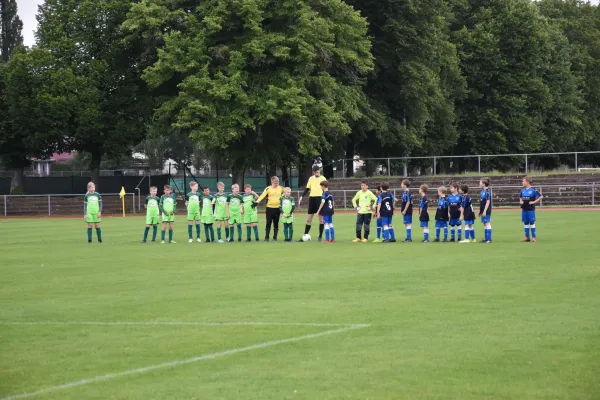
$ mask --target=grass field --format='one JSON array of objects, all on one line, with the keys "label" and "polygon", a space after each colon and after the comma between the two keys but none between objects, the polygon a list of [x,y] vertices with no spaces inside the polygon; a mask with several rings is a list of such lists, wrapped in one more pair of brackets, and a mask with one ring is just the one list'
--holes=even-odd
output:
[{"label": "grass field", "polygon": [[[104,244],[87,245],[84,222],[80,219],[0,220],[0,399],[506,399],[600,399],[600,252],[597,211],[539,211],[537,244],[519,243],[523,235],[519,212],[498,212],[493,217],[494,244],[353,244],[354,215],[336,216],[337,243],[188,244],[183,218],[178,216],[174,245],[140,244],[144,221],[139,218],[104,218],[103,227]],[[304,217],[297,215],[296,237],[301,233]],[[482,225],[476,224],[477,239],[482,239]],[[227,322],[232,324],[201,324],[205,322]]]}]

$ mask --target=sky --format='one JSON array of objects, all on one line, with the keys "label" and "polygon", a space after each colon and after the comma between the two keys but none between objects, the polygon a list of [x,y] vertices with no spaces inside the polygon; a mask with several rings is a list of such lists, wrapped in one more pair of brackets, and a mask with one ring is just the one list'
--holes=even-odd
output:
[{"label": "sky", "polygon": [[[38,5],[44,1],[42,0],[17,0],[18,7],[18,11],[19,15],[23,22],[23,32],[24,44],[28,46],[33,45],[35,41],[34,36],[34,32],[37,26],[37,22],[35,18],[35,14],[37,13],[37,9]],[[600,0],[590,0],[594,4],[598,4]]]}]

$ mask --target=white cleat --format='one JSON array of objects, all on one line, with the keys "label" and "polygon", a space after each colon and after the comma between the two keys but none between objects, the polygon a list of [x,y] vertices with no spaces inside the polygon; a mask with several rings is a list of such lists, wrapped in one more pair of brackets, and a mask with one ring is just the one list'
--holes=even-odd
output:
[{"label": "white cleat", "polygon": [[224,243],[224,241],[220,239],[219,238],[218,243]]},{"label": "white cleat", "polygon": [[472,242],[468,239],[463,240],[459,241],[459,243],[468,243]]},{"label": "white cleat", "polygon": [[201,243],[202,242],[200,238],[198,238],[195,240],[199,243]]},{"label": "white cleat", "polygon": [[189,239],[188,241],[189,243],[193,243],[193,239]]},{"label": "white cleat", "polygon": [[165,244],[166,243],[164,239],[163,241],[162,239],[161,244]]}]

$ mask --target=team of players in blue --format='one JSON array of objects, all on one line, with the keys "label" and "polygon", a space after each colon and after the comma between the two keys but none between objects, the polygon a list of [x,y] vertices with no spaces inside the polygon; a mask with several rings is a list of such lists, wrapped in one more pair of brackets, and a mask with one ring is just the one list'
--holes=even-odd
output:
[{"label": "team of players in blue", "polygon": [[[435,237],[434,242],[453,242],[468,243],[476,241],[474,226],[476,216],[468,186],[451,183],[449,196],[446,187],[440,187],[437,192],[438,196],[437,208],[435,212]],[[403,180],[402,185],[403,192],[400,199],[396,199],[392,193],[388,192],[389,184],[385,183],[378,187],[375,214],[377,218],[377,239],[373,241],[387,243],[396,241],[392,221],[395,205],[399,201],[404,224],[406,228],[406,237],[404,242],[412,242],[413,203],[411,194],[409,190],[410,180]],[[532,185],[530,177],[524,177],[520,198],[525,234],[525,242],[536,242],[535,211],[535,206],[544,197]],[[492,198],[490,190],[490,178],[485,178],[480,180],[479,207],[478,215],[484,226],[484,237],[482,243],[492,243],[492,227],[491,223],[492,207]],[[419,191],[420,195],[418,216],[419,224],[423,231],[423,242],[429,242],[429,202],[427,194],[429,190],[428,185],[421,185]],[[365,228],[365,239],[360,238],[360,225],[357,219],[357,238],[355,242],[368,242],[368,229]],[[462,236],[461,226],[464,222],[464,240]],[[448,230],[450,226],[450,239],[448,239]],[[359,215],[361,222],[365,220]],[[443,230],[443,239],[440,237]],[[332,196],[328,193],[332,201]]]}]

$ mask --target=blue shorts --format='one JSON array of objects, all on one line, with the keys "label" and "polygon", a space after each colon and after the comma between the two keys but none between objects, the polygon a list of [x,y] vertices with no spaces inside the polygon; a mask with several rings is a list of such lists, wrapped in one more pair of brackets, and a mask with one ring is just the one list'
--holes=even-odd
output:
[{"label": "blue shorts", "polygon": [[488,215],[484,217],[482,215],[481,220],[481,222],[485,224],[485,223],[489,223],[491,220],[491,215]]},{"label": "blue shorts", "polygon": [[389,225],[387,226],[392,225],[392,217],[381,217],[382,225],[382,226]]},{"label": "blue shorts", "polygon": [[420,227],[428,227],[429,223],[429,221],[420,221]]},{"label": "blue shorts", "polygon": [[535,211],[527,211],[523,210],[522,213],[522,221],[525,225],[529,225],[534,224],[536,220]]},{"label": "blue shorts", "polygon": [[448,226],[448,222],[446,221],[436,220],[436,225],[435,223],[436,228],[446,228]]},{"label": "blue shorts", "polygon": [[412,215],[404,215],[403,219],[403,223],[406,225],[411,225],[412,223]]},{"label": "blue shorts", "polygon": [[474,224],[474,220],[465,220],[464,223],[466,225],[472,225]]},{"label": "blue shorts", "polygon": [[461,226],[461,221],[458,217],[457,219],[450,219],[449,224],[451,226]]},{"label": "blue shorts", "polygon": [[381,218],[376,218],[376,225],[379,229],[379,227],[383,227],[383,223]]},{"label": "blue shorts", "polygon": [[327,216],[323,216],[323,223],[326,224],[332,224],[333,222],[333,215],[325,215]]}]

